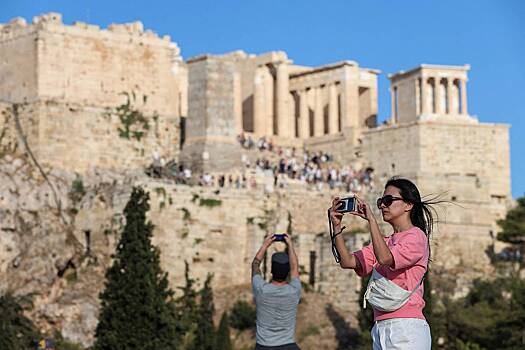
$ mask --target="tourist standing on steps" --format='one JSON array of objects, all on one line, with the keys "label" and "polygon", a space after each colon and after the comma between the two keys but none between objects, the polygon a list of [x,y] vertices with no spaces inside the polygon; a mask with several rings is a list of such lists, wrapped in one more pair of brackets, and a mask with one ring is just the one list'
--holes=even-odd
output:
[{"label": "tourist standing on steps", "polygon": [[409,180],[401,178],[392,178],[386,183],[383,196],[377,200],[377,207],[381,211],[384,221],[391,225],[393,231],[387,238],[382,235],[375,217],[369,205],[357,198],[357,210],[350,213],[368,221],[371,238],[371,243],[355,253],[348,253],[341,233],[344,229],[341,224],[343,214],[336,211],[340,202],[339,197],[333,200],[329,213],[335,236],[335,246],[340,257],[339,263],[342,268],[355,270],[360,277],[371,275],[364,299],[364,308],[367,302],[374,308],[374,325],[371,331],[374,350],[396,349],[411,350],[424,350],[431,349],[431,335],[429,326],[423,314],[425,303],[423,297],[423,279],[427,272],[430,255],[429,237],[432,231],[433,219],[431,204],[440,203],[435,201],[423,201],[415,184]]},{"label": "tourist standing on steps", "polygon": [[[298,261],[291,238],[288,234],[267,236],[252,262],[252,285],[256,306],[256,350],[301,350],[295,342],[295,332],[297,308],[301,294],[301,283],[299,277]],[[277,252],[272,255],[271,268],[272,279],[270,283],[265,282],[261,274],[260,265],[269,246],[276,240],[277,236],[283,238],[288,248],[288,254],[284,252]]]}]

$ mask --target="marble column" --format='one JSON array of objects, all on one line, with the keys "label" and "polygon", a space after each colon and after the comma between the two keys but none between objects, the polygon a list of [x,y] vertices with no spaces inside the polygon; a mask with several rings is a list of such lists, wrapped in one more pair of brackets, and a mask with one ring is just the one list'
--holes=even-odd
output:
[{"label": "marble column", "polygon": [[467,103],[466,81],[466,80],[467,79],[462,79],[460,80],[461,92],[461,114],[466,115],[468,114]]},{"label": "marble column", "polygon": [[358,88],[355,82],[355,74],[357,74],[354,67],[344,67],[344,76],[341,82],[341,103],[342,125],[343,131],[345,128],[356,127],[358,124],[358,105]]},{"label": "marble column", "polygon": [[264,71],[265,67],[259,67],[255,69],[254,78],[254,92],[253,96],[254,100],[254,134],[260,136],[266,135],[266,113],[264,101]]},{"label": "marble column", "polygon": [[460,98],[459,93],[460,90],[459,85],[459,80],[455,79],[456,80],[452,80],[451,87],[452,104],[451,105],[451,114],[457,115],[461,113],[460,108],[459,110],[461,96]]},{"label": "marble column", "polygon": [[309,138],[309,128],[308,130],[309,125],[308,102],[308,92],[305,90],[300,90],[299,93],[300,116],[299,117],[299,134],[300,138]]},{"label": "marble column", "polygon": [[276,111],[277,115],[276,120],[278,124],[278,136],[289,137],[294,136],[293,127],[293,119],[289,112],[289,82],[288,65],[285,63],[280,63],[276,65],[276,102]]},{"label": "marble column", "polygon": [[441,114],[443,113],[441,101],[441,82],[439,77],[435,77],[434,80],[434,93],[435,113],[437,114]]},{"label": "marble column", "polygon": [[265,67],[265,70],[263,74],[264,102],[265,116],[265,131],[264,135],[271,138],[274,134],[274,114],[276,109],[274,107],[275,102],[274,93],[274,77],[270,72],[268,67]]},{"label": "marble column", "polygon": [[323,103],[323,89],[319,86],[315,88],[315,105],[314,109],[315,113],[314,120],[314,135],[316,136],[320,136],[324,134],[324,126]]},{"label": "marble column", "polygon": [[338,133],[338,117],[339,113],[338,109],[337,88],[336,84],[330,84],[328,88],[329,90],[329,133],[334,134]]},{"label": "marble column", "polygon": [[455,110],[453,109],[455,105],[454,102],[455,94],[452,92],[454,92],[453,79],[449,78],[447,78],[447,82],[446,86],[447,92],[446,97],[447,95],[447,104],[448,108],[446,112],[448,113],[446,114],[455,114]]},{"label": "marble column", "polygon": [[421,115],[425,115],[429,114],[429,110],[428,91],[427,92],[428,87],[427,78],[423,76],[420,78],[421,84],[421,92],[420,90],[421,96],[421,100],[420,98],[421,104]]},{"label": "marble column", "polygon": [[298,99],[299,99],[297,91],[291,91],[289,94],[288,99],[289,97],[288,111],[287,111],[291,119],[291,138],[295,138],[299,137],[298,124],[298,112],[299,114],[298,105]]},{"label": "marble column", "polygon": [[391,119],[393,124],[396,124],[398,119],[398,116],[396,115],[395,96],[395,92],[396,88],[395,86],[391,86],[390,90],[391,100]]}]

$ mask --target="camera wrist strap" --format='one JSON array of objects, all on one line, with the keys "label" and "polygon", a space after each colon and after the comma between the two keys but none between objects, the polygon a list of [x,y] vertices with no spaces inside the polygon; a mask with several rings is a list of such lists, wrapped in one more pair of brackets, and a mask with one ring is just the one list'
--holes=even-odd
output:
[{"label": "camera wrist strap", "polygon": [[327,212],[329,227],[329,231],[331,240],[332,250],[333,255],[336,262],[337,263],[341,262],[340,261],[340,254],[337,249],[336,244],[336,242],[335,238],[339,235],[345,230],[346,226],[343,226],[341,230],[339,232],[335,233],[333,227],[333,223],[330,214],[330,210],[329,208]]}]

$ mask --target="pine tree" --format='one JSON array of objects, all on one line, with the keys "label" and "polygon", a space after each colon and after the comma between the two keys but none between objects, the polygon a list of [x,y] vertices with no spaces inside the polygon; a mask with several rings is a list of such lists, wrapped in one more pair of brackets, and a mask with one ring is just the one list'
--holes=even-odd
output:
[{"label": "pine tree", "polygon": [[525,240],[525,196],[517,199],[518,205],[514,208],[508,211],[505,219],[498,220],[498,225],[502,228],[502,232],[498,233],[498,239],[505,242],[516,244],[522,244]]},{"label": "pine tree", "polygon": [[197,293],[193,287],[195,280],[190,277],[188,264],[185,260],[185,287],[179,287],[183,294],[176,300],[176,317],[177,333],[183,335],[181,345],[181,349],[193,349],[195,345],[197,326],[196,318],[197,312]]},{"label": "pine tree", "polygon": [[113,264],[106,272],[106,284],[105,289],[101,294],[101,311],[96,331],[96,341],[93,350],[130,350],[134,349],[153,350],[175,349],[178,344],[178,335],[175,327],[174,308],[171,300],[173,293],[168,286],[167,274],[161,270],[160,265],[159,250],[151,244],[153,227],[152,223],[146,220],[146,213],[149,209],[149,196],[142,188],[133,188],[130,199],[124,210],[126,224],[116,250]]},{"label": "pine tree", "polygon": [[221,317],[216,337],[216,345],[215,349],[220,350],[233,350],[230,336],[229,323],[229,316],[226,310]]},{"label": "pine tree", "polygon": [[211,286],[212,275],[209,274],[204,284],[203,288],[199,291],[200,301],[197,314],[197,326],[195,350],[211,350],[215,349],[215,330],[213,322],[213,318],[215,310],[213,300],[213,292]]},{"label": "pine tree", "polygon": [[0,349],[25,349],[34,348],[34,344],[39,340],[40,334],[32,322],[22,314],[23,309],[18,300],[8,295],[0,296]]}]

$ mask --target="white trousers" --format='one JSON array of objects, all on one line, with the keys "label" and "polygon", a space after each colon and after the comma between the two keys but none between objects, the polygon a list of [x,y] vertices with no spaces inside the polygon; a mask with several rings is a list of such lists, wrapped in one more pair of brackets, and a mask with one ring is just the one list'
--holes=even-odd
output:
[{"label": "white trousers", "polygon": [[371,331],[373,343],[373,350],[431,350],[431,336],[429,324],[425,320],[413,318],[395,318],[375,322],[374,326]]}]

